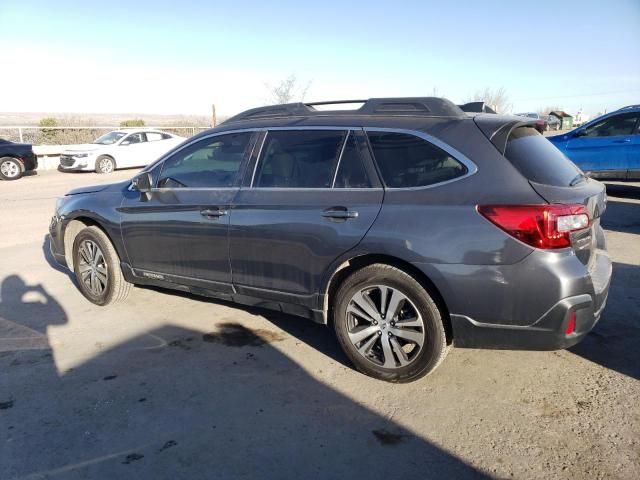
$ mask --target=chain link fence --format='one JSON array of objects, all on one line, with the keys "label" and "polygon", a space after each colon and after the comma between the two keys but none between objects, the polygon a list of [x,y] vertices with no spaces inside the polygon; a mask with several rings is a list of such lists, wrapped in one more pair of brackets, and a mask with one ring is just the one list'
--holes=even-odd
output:
[{"label": "chain link fence", "polygon": [[[105,126],[89,127],[53,127],[19,126],[0,126],[0,138],[13,142],[26,143],[36,145],[66,145],[90,143],[102,135],[114,130],[121,130],[122,127]],[[169,127],[140,127],[155,129],[163,131],[184,137],[190,137],[211,127],[204,126],[200,127],[194,126],[171,126]]]}]

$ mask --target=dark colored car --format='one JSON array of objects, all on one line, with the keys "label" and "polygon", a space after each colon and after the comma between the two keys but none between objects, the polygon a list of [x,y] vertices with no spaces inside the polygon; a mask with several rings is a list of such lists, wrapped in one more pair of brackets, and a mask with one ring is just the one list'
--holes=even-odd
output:
[{"label": "dark colored car", "polygon": [[523,118],[490,114],[469,115],[447,100],[435,98],[369,99],[357,110],[324,111],[313,104],[290,104],[249,110],[185,142],[134,177],[132,181],[77,189],[60,199],[50,227],[52,255],[75,272],[81,293],[94,304],[105,305],[124,298],[133,284],[160,286],[277,310],[333,325],[345,353],[363,373],[389,381],[410,381],[435,369],[451,346],[520,349],[560,349],[581,341],[599,319],[607,297],[611,268],[599,219],[607,207],[604,185],[585,176]]},{"label": "dark colored car", "polygon": [[515,115],[523,117],[530,119],[533,123],[533,126],[538,132],[543,133],[551,129],[548,119],[539,115],[538,113],[534,112],[530,112],[526,113],[519,113]]},{"label": "dark colored car", "polygon": [[14,143],[0,138],[0,178],[4,180],[16,180],[22,177],[25,172],[37,169],[38,164],[37,159],[30,144]]},{"label": "dark colored car", "polygon": [[581,169],[594,178],[624,180],[640,180],[640,105],[632,105],[599,117],[565,134],[547,137],[550,141]]}]

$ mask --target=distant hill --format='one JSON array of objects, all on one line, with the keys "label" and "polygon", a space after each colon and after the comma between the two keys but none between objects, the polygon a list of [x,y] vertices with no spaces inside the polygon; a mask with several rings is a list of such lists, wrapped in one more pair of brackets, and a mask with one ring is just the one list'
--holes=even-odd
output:
[{"label": "distant hill", "polygon": [[[76,113],[30,112],[26,113],[10,112],[0,112],[0,126],[37,126],[40,119],[52,117],[56,119],[59,126],[119,126],[121,121],[135,119],[143,119],[147,126],[210,126],[211,118],[203,116],[192,115],[166,114],[122,113]],[[225,119],[219,118],[218,123]]]}]

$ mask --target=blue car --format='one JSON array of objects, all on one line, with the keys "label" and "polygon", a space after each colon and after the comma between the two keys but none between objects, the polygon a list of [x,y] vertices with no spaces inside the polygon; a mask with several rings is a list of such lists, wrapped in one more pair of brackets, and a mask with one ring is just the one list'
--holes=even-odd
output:
[{"label": "blue car", "polygon": [[640,179],[640,105],[634,105],[625,107],[597,118],[565,134],[554,136],[546,137],[581,169],[593,178],[606,179],[629,180]]}]

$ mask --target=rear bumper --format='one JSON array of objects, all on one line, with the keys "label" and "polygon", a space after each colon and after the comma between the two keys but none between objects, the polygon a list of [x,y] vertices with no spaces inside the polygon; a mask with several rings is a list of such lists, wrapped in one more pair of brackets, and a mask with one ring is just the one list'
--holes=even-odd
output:
[{"label": "rear bumper", "polygon": [[[451,267],[458,275],[448,277],[448,281],[435,282],[441,292],[450,312],[454,345],[459,347],[525,350],[554,350],[568,348],[580,342],[598,322],[605,307],[612,274],[612,265],[608,252],[597,248],[589,267],[584,265],[572,254],[537,251],[522,262],[511,266],[470,268],[462,266]],[[566,334],[572,313],[575,313],[575,329]]]},{"label": "rear bumper", "polygon": [[[513,326],[479,323],[468,317],[460,315],[451,315],[455,347],[482,348],[524,350],[553,350],[566,349],[578,343],[589,333],[599,320],[606,303],[606,293],[600,304],[590,295],[586,294],[562,299],[537,322],[530,326]],[[575,312],[575,330],[571,333],[566,333],[572,312]]]}]

